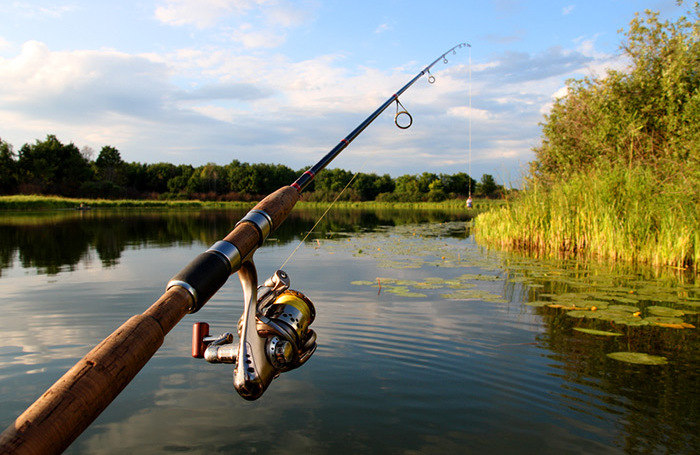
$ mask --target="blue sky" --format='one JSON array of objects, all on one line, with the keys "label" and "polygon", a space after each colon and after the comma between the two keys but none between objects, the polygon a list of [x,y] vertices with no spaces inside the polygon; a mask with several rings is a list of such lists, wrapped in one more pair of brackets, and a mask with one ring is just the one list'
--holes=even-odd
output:
[{"label": "blue sky", "polygon": [[399,98],[415,119],[412,128],[400,131],[393,124],[393,106],[379,118],[330,165],[349,170],[398,176],[404,174],[470,172],[477,180],[486,172],[504,183],[517,186],[540,139],[540,123],[555,97],[564,95],[566,79],[604,74],[606,68],[623,69],[626,65],[619,52],[622,34],[637,11],[660,11],[662,18],[675,18],[687,9],[672,0],[556,0],[424,1],[225,0],[19,1],[3,0],[0,7],[0,136],[17,149],[53,133],[63,142],[99,151],[106,144],[118,148],[124,161],[185,163],[197,166],[209,162],[226,164],[234,160],[284,164],[298,170],[312,165],[381,104],[442,53],[462,41],[472,45],[434,66],[435,85],[423,78]]}]

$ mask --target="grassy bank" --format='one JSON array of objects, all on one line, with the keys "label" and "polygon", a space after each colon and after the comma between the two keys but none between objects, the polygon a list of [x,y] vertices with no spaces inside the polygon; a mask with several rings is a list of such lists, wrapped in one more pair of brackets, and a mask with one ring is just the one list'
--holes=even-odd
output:
[{"label": "grassy bank", "polygon": [[[93,208],[230,208],[252,207],[256,202],[225,202],[190,200],[120,200],[69,198],[54,196],[17,195],[13,196],[0,196],[0,210],[38,210],[61,209],[75,209],[83,206]],[[361,202],[340,201],[335,203],[335,207],[340,208],[374,209],[439,210],[466,210],[466,204],[464,200],[455,199],[439,202],[377,202],[373,201]],[[473,213],[483,212],[503,202],[499,200],[483,200],[474,200]],[[330,202],[306,202],[302,200],[296,205],[300,208],[325,208],[329,206]]]},{"label": "grassy bank", "polygon": [[577,174],[566,181],[561,181],[546,189],[534,186],[514,200],[505,205],[478,216],[473,224],[477,241],[491,246],[550,255],[573,255],[693,269],[697,272],[700,265],[700,188],[679,177],[661,176],[649,169],[638,167],[631,169],[618,168],[593,170],[587,174]]},{"label": "grassy bank", "polygon": [[229,202],[225,203],[215,202],[204,202],[196,200],[119,200],[98,199],[70,198],[57,196],[16,195],[12,196],[0,196],[0,210],[36,210],[59,209],[75,209],[82,206],[92,208],[178,208],[217,207],[224,206],[231,207],[238,206],[242,207],[251,206],[251,203],[243,202]]}]

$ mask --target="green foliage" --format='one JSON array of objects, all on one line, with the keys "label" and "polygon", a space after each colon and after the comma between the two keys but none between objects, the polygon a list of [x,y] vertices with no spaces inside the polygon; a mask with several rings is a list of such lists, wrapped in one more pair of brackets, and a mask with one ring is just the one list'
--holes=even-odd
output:
[{"label": "green foliage", "polygon": [[631,63],[627,72],[611,71],[603,79],[588,78],[569,82],[568,94],[555,102],[550,114],[544,118],[542,145],[535,150],[537,159],[532,165],[527,191],[512,204],[477,218],[475,225],[477,238],[488,243],[552,254],[573,254],[698,269],[700,265],[700,80],[700,8],[696,2],[693,21],[681,16],[675,23],[660,21],[657,13],[647,12],[644,18],[637,14],[630,24],[622,50]]},{"label": "green foliage", "polygon": [[[294,181],[303,171],[295,171],[281,164],[247,163],[236,160],[224,166],[211,163],[197,167],[160,162],[151,164],[122,161],[120,151],[111,146],[104,146],[94,162],[87,160],[91,153],[80,154],[73,144],[64,147],[55,136],[48,136],[46,141],[22,147],[19,161],[15,161],[11,146],[0,140],[0,194],[51,194],[112,199],[159,199],[240,200],[248,201],[261,198]],[[462,171],[453,175],[424,172],[418,175],[405,175],[395,179],[388,175],[353,173],[344,169],[330,168],[318,174],[305,191],[305,201],[326,202],[335,200],[352,201],[416,202],[466,198],[470,185],[473,191],[477,182]],[[476,186],[481,195],[492,197],[506,191],[488,176],[491,187]]]},{"label": "green foliage", "polygon": [[477,241],[508,248],[530,250],[549,255],[569,254],[651,264],[656,266],[671,265],[677,267],[697,267],[700,263],[700,186],[688,188],[681,183],[659,187],[654,170],[643,167],[628,169],[617,167],[601,167],[590,172],[574,174],[571,178],[548,187],[535,184],[509,204],[477,217],[474,225]]},{"label": "green foliage", "polygon": [[93,172],[88,162],[81,154],[78,148],[72,144],[64,145],[53,135],[48,135],[45,141],[37,141],[32,145],[26,144],[20,149],[18,164],[18,177],[26,189],[45,194],[55,194],[67,196],[77,195],[81,184],[91,178]]},{"label": "green foliage", "polygon": [[587,78],[569,82],[567,95],[555,102],[550,114],[544,117],[542,145],[535,149],[537,159],[532,168],[534,178],[546,184],[606,163],[627,167],[643,165],[655,168],[660,173],[680,173],[685,177],[697,176],[700,171],[700,74],[700,25],[697,5],[693,22],[683,16],[675,22],[660,22],[657,13],[647,12],[645,17],[636,16],[631,22],[622,50],[631,63],[627,72],[611,71],[602,79]]},{"label": "green foliage", "polygon": [[0,194],[9,194],[15,191],[17,186],[17,165],[14,152],[11,145],[1,139],[0,140]]}]

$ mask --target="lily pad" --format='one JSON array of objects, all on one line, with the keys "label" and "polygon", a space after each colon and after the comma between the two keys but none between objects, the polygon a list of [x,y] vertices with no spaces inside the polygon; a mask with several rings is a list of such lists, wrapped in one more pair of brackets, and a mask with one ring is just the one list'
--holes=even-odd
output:
[{"label": "lily pad", "polygon": [[357,281],[352,281],[351,284],[353,285],[368,286],[377,285],[377,282],[375,281],[369,281],[359,280]]},{"label": "lily pad", "polygon": [[610,336],[614,337],[618,336],[622,336],[623,334],[615,332],[604,331],[592,329],[582,328],[574,328],[574,330],[584,333],[593,335],[606,336]]},{"label": "lily pad", "polygon": [[621,305],[617,304],[615,305],[609,305],[607,309],[610,311],[616,311],[634,313],[639,311],[639,308],[635,306],[627,305]]},{"label": "lily pad", "polygon": [[644,353],[630,352],[616,352],[607,354],[608,357],[618,361],[635,364],[650,365],[664,365],[668,363],[667,358],[660,356],[656,356]]},{"label": "lily pad", "polygon": [[601,318],[601,312],[596,312],[585,310],[573,310],[566,312],[567,316],[576,318],[599,319]]},{"label": "lily pad", "polygon": [[684,311],[662,306],[650,306],[646,309],[649,315],[663,317],[677,317],[682,316],[686,313]]},{"label": "lily pad", "polygon": [[652,316],[643,319],[647,320],[651,324],[681,324],[684,322],[683,319],[674,317],[667,317]]}]

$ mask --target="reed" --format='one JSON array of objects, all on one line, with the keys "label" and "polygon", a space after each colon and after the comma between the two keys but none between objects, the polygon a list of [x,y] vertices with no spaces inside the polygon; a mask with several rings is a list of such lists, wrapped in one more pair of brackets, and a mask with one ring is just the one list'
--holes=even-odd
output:
[{"label": "reed", "polygon": [[473,223],[476,241],[490,246],[560,256],[573,255],[673,267],[698,269],[700,262],[700,191],[697,185],[688,185],[688,179],[658,175],[653,169],[639,168],[609,168],[594,170],[586,174],[576,174],[545,189],[535,183],[517,198],[500,207],[479,215]]}]

